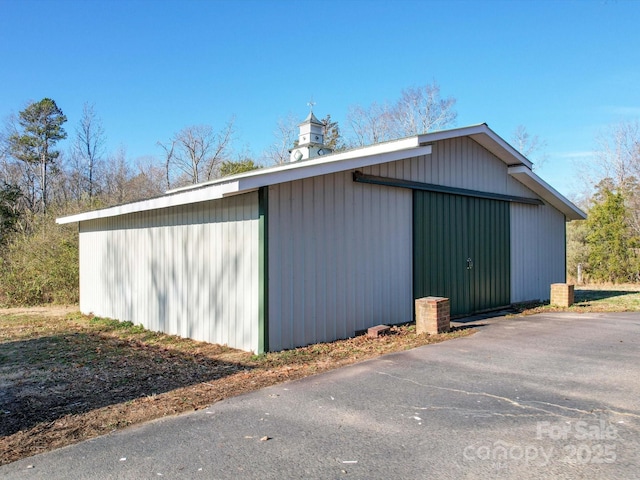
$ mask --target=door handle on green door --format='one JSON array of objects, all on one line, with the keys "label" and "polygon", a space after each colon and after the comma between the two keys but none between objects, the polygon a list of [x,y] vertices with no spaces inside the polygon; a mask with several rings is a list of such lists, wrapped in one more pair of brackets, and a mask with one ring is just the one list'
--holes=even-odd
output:
[{"label": "door handle on green door", "polygon": [[467,270],[469,270],[473,268],[473,262],[471,258],[469,257],[467,260]]}]

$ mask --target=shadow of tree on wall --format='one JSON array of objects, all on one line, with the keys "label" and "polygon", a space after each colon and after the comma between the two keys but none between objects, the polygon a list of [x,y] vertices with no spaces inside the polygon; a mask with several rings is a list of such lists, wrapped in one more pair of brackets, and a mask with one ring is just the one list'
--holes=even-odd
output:
[{"label": "shadow of tree on wall", "polygon": [[[85,309],[99,315],[144,325],[148,329],[199,340],[231,345],[248,350],[254,348],[257,342],[258,274],[257,240],[247,247],[247,241],[256,238],[258,215],[256,192],[254,206],[249,200],[227,199],[223,202],[211,201],[190,207],[178,206],[155,212],[141,212],[101,222],[93,228],[102,233],[100,246],[95,251],[101,260],[87,272],[95,277],[95,283],[87,287]],[[244,225],[247,220],[254,221],[250,226]]]},{"label": "shadow of tree on wall", "polygon": [[212,350],[219,347],[221,353],[227,351],[226,347],[210,345],[206,354],[185,353],[147,342],[122,339],[99,333],[76,333],[55,335],[0,344],[0,436],[7,436],[42,423],[54,422],[67,415],[74,415],[200,383],[219,379],[249,369],[245,365],[211,358]]}]

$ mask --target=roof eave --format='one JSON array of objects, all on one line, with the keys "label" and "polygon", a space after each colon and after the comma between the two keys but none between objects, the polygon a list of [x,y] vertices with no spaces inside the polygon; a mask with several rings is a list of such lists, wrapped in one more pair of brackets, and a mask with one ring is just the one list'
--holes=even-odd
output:
[{"label": "roof eave", "polygon": [[538,195],[545,201],[563,213],[568,221],[575,220],[583,220],[587,218],[587,214],[577,207],[558,192],[527,167],[522,165],[518,166],[513,166],[508,168],[508,173],[531,190]]},{"label": "roof eave", "polygon": [[431,143],[447,139],[468,136],[488,150],[507,165],[509,174],[521,182],[547,202],[563,212],[568,220],[577,220],[586,218],[586,214],[579,209],[531,171],[532,163],[502,139],[485,124],[472,126],[414,136],[298,162],[253,171],[222,179],[172,190],[160,197],[59,218],[56,223],[71,223],[175,206],[211,200],[253,191],[265,186],[348,170],[353,170],[372,165],[418,156],[431,154]]},{"label": "roof eave", "polygon": [[257,170],[229,178],[169,191],[166,195],[155,198],[59,218],[55,221],[60,224],[72,223],[109,217],[211,200],[253,191],[266,186],[322,175],[352,170],[411,157],[431,154],[431,146],[421,146],[418,141],[418,137],[409,137],[401,140],[376,145],[293,163],[273,168]]}]

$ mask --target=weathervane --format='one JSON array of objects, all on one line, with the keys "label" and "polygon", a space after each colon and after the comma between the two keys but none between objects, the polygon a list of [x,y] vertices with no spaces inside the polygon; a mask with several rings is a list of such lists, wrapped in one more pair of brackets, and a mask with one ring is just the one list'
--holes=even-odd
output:
[{"label": "weathervane", "polygon": [[311,99],[307,104],[310,108],[310,113],[313,113],[313,107],[317,104],[313,101],[313,97],[311,97]]}]

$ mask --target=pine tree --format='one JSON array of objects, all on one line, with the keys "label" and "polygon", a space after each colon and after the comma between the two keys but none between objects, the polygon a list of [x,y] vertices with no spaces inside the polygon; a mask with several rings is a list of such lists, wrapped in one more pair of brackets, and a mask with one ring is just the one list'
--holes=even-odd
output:
[{"label": "pine tree", "polygon": [[337,152],[345,149],[346,148],[340,132],[340,128],[337,121],[332,121],[329,113],[321,121],[323,125],[324,135],[324,145],[330,148],[333,152]]},{"label": "pine tree", "polygon": [[48,180],[47,173],[49,166],[54,165],[61,152],[52,149],[58,141],[66,138],[67,134],[62,126],[67,120],[61,109],[56,104],[54,100],[45,97],[41,101],[29,104],[24,110],[20,112],[18,120],[19,130],[9,137],[9,146],[12,156],[24,162],[31,168],[36,168],[40,186],[40,201],[42,212],[46,212],[48,198],[47,185]]},{"label": "pine tree", "polygon": [[615,283],[632,281],[636,275],[637,256],[634,248],[637,242],[631,233],[627,220],[628,214],[623,193],[612,190],[610,181],[605,180],[599,184],[598,191],[594,197],[595,204],[590,210],[586,225],[589,232],[586,237],[588,248],[589,272],[592,280],[607,281]]},{"label": "pine tree", "polygon": [[220,177],[222,177],[239,174],[260,168],[260,165],[255,164],[253,160],[248,158],[244,158],[246,159],[235,161],[228,160],[222,162],[219,173]]}]

